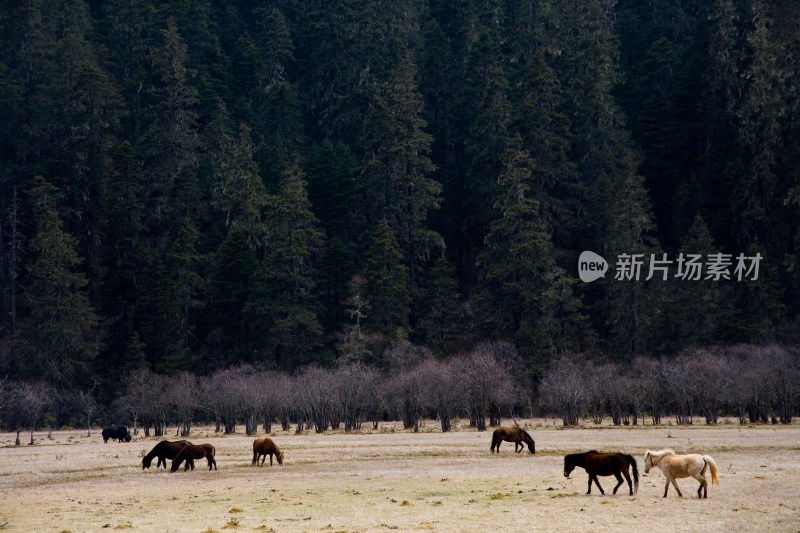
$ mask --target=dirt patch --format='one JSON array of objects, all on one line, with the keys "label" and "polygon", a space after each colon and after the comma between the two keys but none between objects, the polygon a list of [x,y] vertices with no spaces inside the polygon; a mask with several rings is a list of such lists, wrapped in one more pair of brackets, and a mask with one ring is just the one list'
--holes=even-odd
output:
[{"label": "dirt patch", "polygon": [[[253,437],[216,435],[210,427],[197,428],[190,440],[215,444],[219,471],[208,471],[201,461],[195,471],[171,473],[153,468],[143,471],[140,458],[160,439],[135,436],[131,443],[103,443],[99,433],[87,439],[84,432],[53,432],[53,440],[36,434],[37,445],[13,447],[13,435],[0,433],[0,523],[7,531],[92,531],[109,530],[183,532],[216,531],[489,531],[503,527],[509,531],[593,531],[597,532],[686,531],[800,531],[800,427],[674,426],[560,428],[543,420],[529,420],[524,422],[536,441],[537,454],[514,453],[513,444],[505,443],[498,454],[488,452],[492,434],[465,429],[442,435],[430,421],[425,432],[414,434],[395,426],[383,426],[374,432],[313,434],[276,431],[271,436],[286,454],[284,466],[251,467]],[[681,500],[673,491],[663,500],[664,477],[655,470],[644,476],[642,458],[645,450],[669,447],[680,453],[697,452],[712,455],[719,466],[721,485],[710,487],[708,500],[695,499],[696,481],[678,480],[685,496]],[[628,452],[639,460],[640,493],[629,497],[626,484],[612,497],[613,478],[600,478],[607,495],[585,495],[588,478],[581,468],[563,478],[563,454],[591,449]]]}]

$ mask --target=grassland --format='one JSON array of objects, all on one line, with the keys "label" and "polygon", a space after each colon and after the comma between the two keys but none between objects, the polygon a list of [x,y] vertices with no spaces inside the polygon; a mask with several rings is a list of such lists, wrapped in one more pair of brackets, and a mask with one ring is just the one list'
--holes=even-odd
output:
[{"label": "grassland", "polygon": [[[0,524],[2,531],[73,532],[120,530],[149,532],[298,531],[458,531],[671,532],[738,531],[800,532],[800,425],[744,427],[730,423],[712,427],[645,426],[620,428],[588,425],[563,430],[552,420],[522,420],[536,441],[537,455],[513,453],[513,444],[503,443],[499,455],[489,454],[490,433],[461,428],[443,435],[432,421],[415,434],[389,423],[374,431],[316,434],[277,431],[271,435],[287,456],[283,466],[251,467],[253,437],[217,434],[209,427],[197,427],[190,440],[215,444],[219,471],[208,471],[202,461],[194,471],[141,470],[141,457],[160,439],[136,435],[131,443],[102,442],[99,432],[67,431],[36,435],[36,445],[13,446],[13,434],[0,433]],[[679,480],[685,498],[679,498],[670,488],[670,497],[662,500],[664,477],[655,470],[644,477],[642,459],[645,450],[667,448],[712,454],[720,468],[721,486],[710,487],[708,500],[695,499],[696,481]],[[613,478],[600,478],[607,495],[585,495],[588,478],[580,468],[564,479],[562,454],[590,449],[621,451],[637,456],[641,476],[639,494],[629,497],[626,485],[612,497]]]}]

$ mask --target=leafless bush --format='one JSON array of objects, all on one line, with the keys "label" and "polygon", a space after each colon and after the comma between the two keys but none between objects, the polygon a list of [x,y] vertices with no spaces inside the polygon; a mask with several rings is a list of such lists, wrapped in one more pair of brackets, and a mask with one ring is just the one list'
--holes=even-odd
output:
[{"label": "leafless bush", "polygon": [[463,403],[463,390],[461,386],[456,363],[452,361],[440,361],[430,357],[420,367],[421,376],[424,384],[424,404],[436,411],[443,432],[451,431],[452,426],[452,420]]},{"label": "leafless bush", "polygon": [[588,399],[588,385],[585,377],[586,363],[575,356],[565,355],[554,361],[550,368],[545,374],[540,385],[540,392],[543,405],[559,415],[562,420],[564,426],[577,425],[581,415],[586,407]]},{"label": "leafless bush", "polygon": [[202,393],[206,406],[213,414],[217,423],[217,430],[223,429],[225,434],[235,433],[237,421],[245,408],[246,395],[251,393],[244,384],[253,373],[252,367],[247,366],[233,367],[215,372],[209,377],[201,382]]},{"label": "leafless bush", "polygon": [[432,356],[432,352],[427,348],[423,346],[413,344],[405,340],[401,340],[393,343],[384,354],[384,359],[390,372],[393,373],[398,370],[408,368],[413,368]]},{"label": "leafless bush", "polygon": [[272,432],[272,423],[279,416],[283,393],[281,389],[283,374],[278,372],[270,371],[260,372],[255,375],[255,384],[256,392],[255,397],[258,403],[257,407],[259,415],[262,421],[263,430],[267,433]]},{"label": "leafless bush", "polygon": [[632,371],[635,381],[639,384],[644,404],[644,410],[649,411],[651,418],[653,424],[660,424],[662,418],[665,414],[667,410],[668,397],[667,390],[667,379],[665,366],[661,361],[644,357],[638,357],[633,360]]},{"label": "leafless bush", "polygon": [[49,400],[50,390],[46,385],[40,382],[10,382],[7,386],[7,390],[5,394],[5,400],[1,403],[5,404],[5,417],[12,430],[16,432],[15,444],[20,446],[20,432],[26,428],[30,430],[30,445],[34,444],[34,431],[42,416],[43,411]]},{"label": "leafless bush", "polygon": [[420,421],[425,406],[426,394],[426,385],[424,366],[420,364],[416,366],[408,366],[394,372],[387,381],[385,390],[389,402],[395,406],[401,415],[404,428],[413,428],[414,432],[419,431]]},{"label": "leafless bush", "polygon": [[375,397],[380,376],[377,370],[358,363],[341,366],[333,372],[333,387],[336,404],[335,408],[340,414],[340,418],[344,421],[345,431],[349,431],[360,428],[365,415],[369,410],[369,406]]},{"label": "leafless bush", "polygon": [[300,406],[305,412],[308,419],[312,422],[317,433],[321,433],[326,430],[330,421],[333,407],[333,399],[332,372],[316,366],[310,366],[305,368],[297,378],[297,388],[299,395]]},{"label": "leafless bush", "polygon": [[174,414],[178,422],[177,434],[185,437],[190,434],[193,421],[198,406],[199,394],[200,391],[197,376],[189,372],[183,371],[170,378],[171,383],[167,393],[167,399]]},{"label": "leafless bush", "polygon": [[490,345],[481,345],[467,355],[458,357],[455,362],[461,381],[464,398],[469,415],[471,425],[481,431],[486,430],[486,418],[492,415],[492,423],[498,424],[501,409],[512,405],[524,395],[519,387],[516,377],[512,375],[505,361],[499,361]]},{"label": "leafless bush", "polygon": [[137,369],[128,374],[124,379],[125,391],[121,397],[120,402],[124,409],[129,412],[135,421],[140,418],[146,436],[150,436],[151,428],[156,436],[163,436],[165,432],[168,414],[171,408],[169,393],[171,386],[168,378],[152,372],[146,369]]},{"label": "leafless bush", "polygon": [[614,370],[611,365],[607,364],[594,365],[592,362],[585,362],[586,370],[586,399],[590,415],[595,424],[602,424],[606,412],[609,405],[609,396],[611,392],[609,386],[614,374]]}]

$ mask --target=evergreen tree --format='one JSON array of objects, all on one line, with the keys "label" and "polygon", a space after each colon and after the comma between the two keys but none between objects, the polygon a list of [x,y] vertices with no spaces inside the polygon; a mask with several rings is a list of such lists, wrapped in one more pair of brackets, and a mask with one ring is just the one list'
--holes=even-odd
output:
[{"label": "evergreen tree", "polygon": [[486,238],[486,246],[479,256],[484,274],[476,299],[483,319],[483,333],[491,337],[514,341],[520,351],[541,367],[556,353],[577,347],[581,339],[579,326],[581,319],[577,312],[578,306],[568,288],[565,292],[559,285],[566,282],[566,273],[556,265],[551,242],[540,217],[540,203],[532,197],[534,165],[529,156],[521,147],[521,138],[514,137],[502,158],[503,169],[499,177],[495,207],[501,216],[492,223]]},{"label": "evergreen tree", "polygon": [[309,360],[311,349],[319,340],[321,329],[316,315],[317,303],[314,281],[314,270],[311,260],[321,243],[321,236],[309,204],[304,177],[296,164],[285,173],[278,193],[271,199],[266,224],[265,251],[261,269],[257,277],[254,292],[247,306],[247,313],[252,323],[260,325],[253,337],[261,342],[262,357],[280,367],[294,368]]},{"label": "evergreen tree", "polygon": [[417,265],[420,259],[426,257],[435,246],[442,246],[441,237],[427,227],[426,222],[429,212],[439,206],[440,185],[429,176],[435,168],[429,157],[431,138],[424,130],[425,124],[422,114],[422,101],[416,86],[416,66],[407,54],[402,60],[390,83],[381,86],[374,96],[364,129],[366,138],[364,142],[368,156],[362,170],[365,182],[364,190],[367,195],[364,206],[369,210],[368,221],[386,220],[394,232],[405,259],[410,278],[410,287],[414,292],[417,282]]},{"label": "evergreen tree", "polygon": [[36,176],[29,191],[36,224],[36,231],[30,243],[35,254],[29,264],[26,297],[27,314],[24,329],[27,375],[42,377],[56,387],[72,387],[88,379],[89,366],[97,354],[99,346],[92,335],[99,322],[86,292],[88,280],[80,270],[81,260],[76,250],[76,239],[64,231],[57,209],[59,191],[41,176]]},{"label": "evergreen tree", "polygon": [[261,141],[261,147],[258,159],[260,166],[266,170],[266,183],[278,183],[284,170],[290,165],[294,154],[299,151],[303,143],[303,128],[301,106],[296,87],[290,76],[294,66],[294,48],[287,21],[280,10],[276,8],[259,7],[255,10],[256,22],[261,49],[255,71],[254,126]]},{"label": "evergreen tree", "polygon": [[364,257],[363,275],[366,281],[363,297],[369,304],[370,310],[367,318],[364,322],[364,327],[370,331],[377,332],[390,339],[402,335],[408,326],[411,302],[408,281],[408,271],[403,259],[403,253],[387,220],[382,219],[376,224]]},{"label": "evergreen tree", "polygon": [[249,346],[247,321],[245,319],[245,308],[254,290],[254,284],[259,267],[258,260],[255,252],[248,243],[247,234],[241,228],[234,228],[215,251],[212,259],[209,283],[209,302],[205,314],[203,330],[206,336],[203,340],[213,359],[205,362],[212,369],[223,368],[239,360],[250,361],[253,355],[248,351]]},{"label": "evergreen tree", "polygon": [[457,337],[457,333],[464,319],[464,314],[459,295],[455,269],[444,256],[440,256],[427,270],[416,314],[420,318],[414,333],[420,336],[426,346],[437,353],[446,355],[449,344]]},{"label": "evergreen tree", "polygon": [[[197,127],[197,89],[190,84],[194,71],[187,66],[188,58],[187,46],[180,35],[175,20],[170,17],[166,29],[161,31],[163,44],[154,51],[153,62],[158,78],[155,85],[150,88],[149,95],[153,102],[149,108],[148,125],[142,136],[142,153],[148,177],[144,193],[147,199],[147,227],[154,235],[166,223],[171,227],[178,228],[183,215],[174,218],[171,202],[176,177],[196,173],[198,168],[200,143]],[[172,240],[161,241],[159,246],[166,247]],[[172,226],[177,220],[178,226]]]},{"label": "evergreen tree", "polygon": [[241,228],[247,237],[250,245],[256,247],[264,245],[265,233],[263,218],[268,199],[264,184],[259,174],[258,166],[254,160],[255,148],[250,137],[250,129],[244,124],[240,124],[238,138],[231,135],[225,126],[218,132],[218,136],[215,140],[218,147],[219,155],[215,163],[216,168],[212,191],[212,206],[224,215],[224,226],[228,232]]}]

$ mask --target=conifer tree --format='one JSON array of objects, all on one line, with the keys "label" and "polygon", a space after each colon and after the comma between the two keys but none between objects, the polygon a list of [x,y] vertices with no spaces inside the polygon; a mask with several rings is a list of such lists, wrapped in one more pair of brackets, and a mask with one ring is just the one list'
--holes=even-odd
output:
[{"label": "conifer tree", "polygon": [[35,255],[29,263],[26,296],[27,316],[24,329],[27,375],[44,377],[52,385],[60,387],[74,386],[88,379],[89,366],[98,353],[99,346],[93,337],[93,330],[98,326],[98,320],[86,290],[88,279],[79,269],[82,262],[77,252],[75,238],[65,232],[57,210],[59,191],[41,176],[36,176],[29,191],[37,230],[29,243]]},{"label": "conifer tree", "polygon": [[258,338],[263,344],[262,358],[281,367],[295,368],[308,360],[312,346],[319,342],[321,330],[316,314],[317,303],[312,256],[318,250],[321,243],[321,236],[309,204],[304,177],[298,166],[294,165],[284,174],[279,191],[271,198],[266,223],[265,249],[261,268],[256,279],[256,286],[247,306],[247,313],[253,322],[262,324],[254,338]]},{"label": "conifer tree", "polygon": [[370,331],[380,333],[388,338],[395,338],[399,331],[404,331],[408,327],[411,301],[408,283],[408,271],[403,259],[403,253],[387,220],[381,219],[375,226],[364,259],[363,275],[366,281],[364,296],[370,307],[369,314],[363,326]]},{"label": "conifer tree", "polygon": [[365,205],[369,211],[368,222],[386,220],[394,232],[405,259],[413,292],[417,282],[417,265],[420,259],[428,256],[433,248],[442,245],[441,237],[427,226],[426,222],[430,212],[439,206],[440,184],[431,178],[434,166],[429,157],[431,136],[423,130],[426,125],[422,115],[422,101],[417,88],[416,67],[410,56],[406,53],[395,72],[391,82],[380,86],[373,98],[365,125],[365,146],[368,155],[362,169],[366,196]]}]

